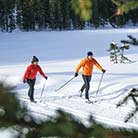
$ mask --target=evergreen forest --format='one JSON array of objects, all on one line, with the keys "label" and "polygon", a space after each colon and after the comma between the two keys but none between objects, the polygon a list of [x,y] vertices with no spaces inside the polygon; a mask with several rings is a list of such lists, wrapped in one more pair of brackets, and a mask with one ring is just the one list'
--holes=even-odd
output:
[{"label": "evergreen forest", "polygon": [[35,31],[56,30],[73,30],[89,28],[96,28],[96,29],[107,26],[118,28],[124,27],[126,25],[137,26],[138,24],[138,9],[136,8],[132,8],[128,11],[118,15],[119,16],[114,16],[114,14],[118,6],[113,0],[0,0],[0,30],[3,32],[11,32],[16,29],[18,29],[22,31]]}]

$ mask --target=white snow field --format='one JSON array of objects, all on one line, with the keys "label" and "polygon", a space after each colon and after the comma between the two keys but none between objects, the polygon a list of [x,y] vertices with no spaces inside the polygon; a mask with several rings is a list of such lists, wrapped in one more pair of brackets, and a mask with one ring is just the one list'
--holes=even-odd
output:
[{"label": "white snow field", "polygon": [[[35,117],[39,118],[44,119],[50,116],[56,116],[56,109],[61,109],[73,115],[77,118],[81,120],[85,123],[87,123],[89,116],[93,115],[97,121],[102,123],[109,127],[121,127],[129,129],[138,129],[138,112],[128,123],[124,123],[124,120],[128,113],[132,111],[135,107],[134,103],[130,100],[123,106],[119,108],[116,108],[116,104],[129,93],[132,88],[138,88],[138,47],[132,46],[126,53],[127,57],[133,61],[131,63],[121,64],[114,64],[110,62],[109,55],[107,51],[112,40],[113,40],[119,45],[121,45],[120,40],[125,39],[126,41],[128,33],[132,35],[138,39],[138,29],[112,29],[108,30],[95,30],[73,31],[64,31],[60,32],[56,31],[50,32],[22,32],[4,33],[0,33],[0,80],[4,80],[8,84],[16,86],[16,92],[21,102],[27,105],[28,108]],[[58,91],[54,91],[57,89],[73,77],[75,69],[79,63],[82,58],[86,57],[88,51],[92,51],[94,54],[94,56],[104,69],[106,69],[106,72],[103,78],[99,92],[96,97],[96,93],[102,73],[102,72],[95,68],[92,77],[90,89],[90,99],[94,101],[97,100],[94,104],[89,104],[85,102],[85,93],[81,99],[79,96],[79,91],[83,83],[80,70],[79,76],[74,79],[63,88]],[[45,81],[38,73],[35,88],[35,100],[38,100],[37,104],[31,103],[28,99],[27,93],[28,89],[28,85],[22,82],[22,78],[27,66],[30,64],[31,60],[34,55],[39,58],[39,64],[42,68],[45,74],[48,76],[48,80]],[[45,83],[45,88],[41,99],[39,99],[41,94],[42,89]]]}]

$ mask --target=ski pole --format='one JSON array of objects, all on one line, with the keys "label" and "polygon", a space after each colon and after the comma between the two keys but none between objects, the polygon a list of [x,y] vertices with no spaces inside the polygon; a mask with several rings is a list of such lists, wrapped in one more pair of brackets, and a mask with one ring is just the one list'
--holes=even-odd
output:
[{"label": "ski pole", "polygon": [[43,85],[43,86],[39,100],[40,99],[41,99],[43,93],[45,88],[46,83],[46,79]]},{"label": "ski pole", "polygon": [[69,80],[64,84],[54,91],[58,92],[56,91],[58,91],[66,85],[76,77],[74,77]]},{"label": "ski pole", "polygon": [[103,72],[98,86],[98,88],[96,93],[96,97],[99,91],[100,87],[104,74]]}]

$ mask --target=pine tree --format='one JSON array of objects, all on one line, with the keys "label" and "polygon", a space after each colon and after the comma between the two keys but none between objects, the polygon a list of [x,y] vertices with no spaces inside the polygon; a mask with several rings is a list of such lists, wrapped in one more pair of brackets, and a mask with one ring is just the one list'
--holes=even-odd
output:
[{"label": "pine tree", "polygon": [[15,29],[15,16],[14,18],[15,10],[14,12],[15,6],[15,0],[0,0],[0,18],[1,16],[0,21],[0,26],[2,31],[11,32]]},{"label": "pine tree", "polygon": [[17,12],[16,18],[16,22],[18,27],[22,30],[23,30],[23,0],[18,0],[16,3],[16,14]]},{"label": "pine tree", "polygon": [[[119,7],[117,8],[121,11],[120,14],[124,13],[122,12],[128,13],[130,10],[138,8],[138,1],[136,0],[130,0],[132,1],[128,0],[111,0]],[[116,15],[117,15],[117,14],[116,13]]]},{"label": "pine tree", "polygon": [[43,0],[34,0],[33,4],[32,8],[33,6],[34,16],[35,22],[34,20],[35,24],[35,30],[41,30],[46,29],[46,25],[45,14],[45,6],[44,8],[45,4],[45,1]]},{"label": "pine tree", "polygon": [[[109,0],[0,0],[0,27],[1,31],[9,31],[9,32],[15,29],[15,27],[19,27],[20,29],[24,31],[35,30],[43,30],[50,29],[50,28],[54,30],[79,29],[83,29],[84,28],[86,24],[90,26],[94,25],[97,29],[99,26],[103,26],[105,25],[109,22],[113,27],[121,27],[129,21],[131,20],[134,25],[137,25],[138,22],[137,13],[138,6],[137,5],[138,2],[135,0],[130,1],[128,0],[111,0],[113,1],[115,2],[113,3]],[[115,4],[113,4],[116,3],[116,7]]]},{"label": "pine tree", "polygon": [[109,50],[106,51],[110,52],[110,61],[117,64],[117,63],[121,62],[119,63],[124,63],[133,62],[125,56],[124,53],[125,50],[129,50],[130,48],[129,44],[127,43],[125,42],[127,41],[121,41],[122,45],[123,46],[117,46],[117,45],[113,40],[112,43],[111,42]]},{"label": "pine tree", "polygon": [[135,109],[128,114],[125,118],[125,122],[127,122],[137,113],[138,109],[138,102],[136,98],[138,97],[138,89],[133,88],[126,97],[122,98],[124,99],[120,101],[119,102],[117,105],[117,107],[119,107],[126,103],[128,103],[126,102],[130,99],[132,99],[132,101],[133,101],[135,105]]},{"label": "pine tree", "polygon": [[5,27],[4,16],[4,5],[3,1],[0,0],[0,27],[2,32],[3,32]]},{"label": "pine tree", "polygon": [[122,44],[123,43],[129,44],[134,46],[138,46],[138,40],[134,37],[131,35],[126,36],[130,39],[128,40],[121,40]]},{"label": "pine tree", "polygon": [[49,28],[50,28],[55,30],[56,28],[56,13],[57,15],[56,6],[56,0],[50,0],[49,3],[49,13],[50,11],[49,19],[50,17]]},{"label": "pine tree", "polygon": [[123,45],[119,47],[120,53],[120,57],[121,55],[120,61],[121,63],[132,62],[132,61],[125,56],[124,55],[124,50],[129,50],[129,48],[130,48],[128,44],[124,43],[123,44]]},{"label": "pine tree", "polygon": [[70,0],[62,0],[61,8],[63,17],[62,26],[62,27],[65,31],[67,29],[68,31],[71,27],[71,7]]},{"label": "pine tree", "polygon": [[36,123],[35,122],[32,116],[28,114],[26,107],[22,105],[21,107],[21,105],[17,99],[15,93],[14,95],[14,91],[13,87],[7,85],[1,82],[0,83],[0,128],[12,128],[18,132],[18,138],[20,138],[24,136],[25,134],[23,132],[23,128],[26,128],[29,132],[33,127],[37,127],[38,124]]},{"label": "pine tree", "polygon": [[99,4],[98,8],[99,6],[99,15],[101,19],[101,21],[100,25],[104,26],[105,25],[109,22],[110,23],[109,17],[110,18],[112,13],[114,12],[115,8],[115,4],[113,4],[111,0],[106,0],[102,1],[104,0],[99,0],[98,6]]},{"label": "pine tree", "polygon": [[90,21],[97,29],[99,26],[103,26],[103,28],[106,24],[110,23],[113,27],[115,27],[114,22],[116,20],[112,20],[111,17],[116,7],[114,3],[113,4],[111,0],[103,0],[105,1],[101,0],[93,0],[92,11],[92,19]]},{"label": "pine tree", "polygon": [[63,13],[63,4],[64,0],[61,0],[57,2],[56,7],[56,28],[60,30],[60,32],[63,28],[63,17],[64,19],[63,15],[64,11]]},{"label": "pine tree", "polygon": [[106,50],[110,52],[110,61],[111,61],[116,64],[119,62],[118,59],[119,61],[118,57],[120,52],[119,48],[115,42],[113,40],[112,43],[111,42],[109,50]]},{"label": "pine tree", "polygon": [[33,7],[34,3],[34,0],[20,0],[18,1],[17,12],[17,22],[21,29],[28,31],[31,30],[35,30],[35,12],[33,8],[35,7]]},{"label": "pine tree", "polygon": [[50,18],[50,6],[49,1],[51,0],[43,0],[44,5],[43,3],[44,15],[44,27],[45,29],[49,28]]},{"label": "pine tree", "polygon": [[92,2],[94,1],[90,0],[71,0],[71,3],[72,7],[77,15],[79,15],[82,20],[87,21],[91,19],[91,14]]},{"label": "pine tree", "polygon": [[99,0],[93,0],[92,10],[93,8],[92,13],[92,21],[91,21],[95,27],[96,28],[98,28],[100,25],[100,21],[101,19],[99,13],[99,6],[98,8],[99,2],[98,4]]},{"label": "pine tree", "polygon": [[130,10],[128,16],[128,20],[132,21],[133,25],[136,26],[138,22],[138,8],[136,9]]},{"label": "pine tree", "polygon": [[81,20],[80,16],[76,15],[73,10],[72,12],[71,10],[71,25],[73,29],[83,29],[85,26],[85,22]]}]

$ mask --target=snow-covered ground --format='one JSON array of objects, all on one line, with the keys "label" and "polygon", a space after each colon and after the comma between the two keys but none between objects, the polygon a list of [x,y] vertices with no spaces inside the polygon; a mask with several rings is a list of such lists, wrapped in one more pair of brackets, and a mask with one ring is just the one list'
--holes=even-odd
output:
[{"label": "snow-covered ground", "polygon": [[[131,46],[130,50],[126,53],[128,58],[132,60],[132,63],[122,64],[115,64],[111,63],[109,58],[109,54],[107,50],[111,41],[114,40],[120,46],[120,40],[127,39],[127,35],[130,34],[137,38],[138,38],[138,29],[112,29],[110,30],[95,30],[91,31],[87,30],[83,31],[74,31],[52,32],[28,32],[0,33],[0,57],[1,61],[0,70],[0,80],[4,80],[8,83],[16,86],[18,96],[22,102],[26,104],[28,108],[35,116],[39,116],[40,118],[47,117],[55,115],[55,109],[61,108],[63,110],[72,114],[86,123],[90,114],[94,115],[95,119],[100,122],[108,126],[118,127],[133,128],[138,129],[138,114],[132,119],[127,123],[123,122],[126,115],[133,110],[134,104],[130,101],[124,106],[116,109],[116,104],[125,96],[129,93],[132,87],[138,88],[138,47]],[[79,97],[79,90],[83,83],[81,76],[81,71],[77,78],[73,79],[70,83],[60,90],[56,92],[55,90],[58,88],[74,76],[74,72],[76,67],[82,58],[86,57],[87,51],[93,51],[95,57],[103,67],[107,70],[103,78],[100,90],[96,97],[96,93],[98,86],[102,73],[96,68],[94,68],[94,72],[92,78],[90,92],[90,99],[94,100],[98,100],[98,102],[91,104],[85,103],[84,94],[82,98]],[[41,101],[36,104],[29,102],[27,98],[28,85],[22,83],[22,78],[26,68],[30,63],[33,55],[38,57],[40,61],[39,63],[45,73],[48,77],[47,82],[38,74],[35,89],[35,98],[38,102],[44,83],[45,85],[45,89]]]}]

